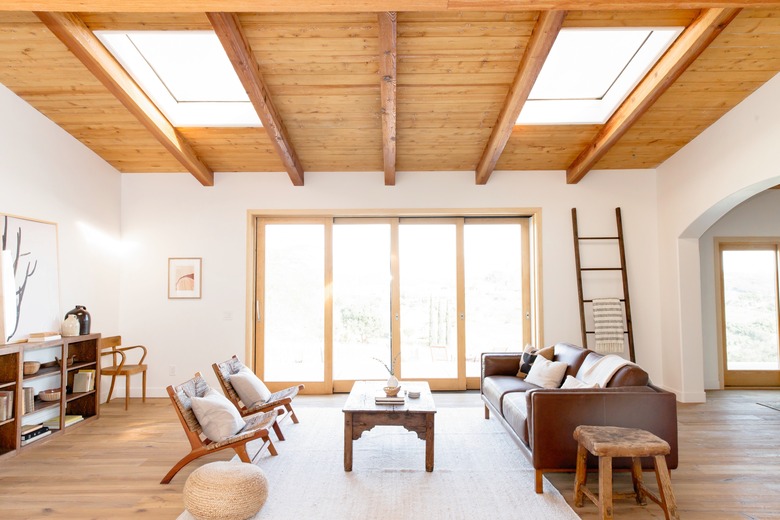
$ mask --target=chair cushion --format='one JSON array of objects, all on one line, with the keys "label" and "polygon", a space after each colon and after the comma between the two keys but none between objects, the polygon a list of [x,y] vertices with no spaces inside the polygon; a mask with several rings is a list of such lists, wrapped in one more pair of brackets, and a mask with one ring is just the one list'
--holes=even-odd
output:
[{"label": "chair cushion", "polygon": [[272,394],[265,384],[247,367],[243,366],[237,373],[230,375],[230,382],[241,400],[245,406],[250,407],[257,403],[264,403],[269,399]]},{"label": "chair cushion", "polygon": [[534,384],[544,388],[558,388],[566,373],[568,366],[565,362],[552,361],[542,358],[537,358],[533,364],[526,378],[526,382]]},{"label": "chair cushion", "polygon": [[205,435],[213,442],[220,442],[238,433],[246,424],[235,407],[228,399],[211,388],[201,397],[195,396],[191,397],[192,410]]}]

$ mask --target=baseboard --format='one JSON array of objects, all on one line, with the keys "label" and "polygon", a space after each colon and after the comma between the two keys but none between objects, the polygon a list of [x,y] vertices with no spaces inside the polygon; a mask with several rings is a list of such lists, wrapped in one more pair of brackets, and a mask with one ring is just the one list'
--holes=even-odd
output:
[{"label": "baseboard", "polygon": [[678,402],[685,403],[702,403],[706,402],[706,392],[702,391],[690,392],[683,392],[677,389],[669,387],[665,385],[655,385],[667,391],[675,394]]}]

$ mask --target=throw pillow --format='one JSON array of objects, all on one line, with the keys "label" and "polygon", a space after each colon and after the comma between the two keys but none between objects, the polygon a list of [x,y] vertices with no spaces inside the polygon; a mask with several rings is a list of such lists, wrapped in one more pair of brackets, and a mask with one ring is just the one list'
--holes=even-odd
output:
[{"label": "throw pillow", "polygon": [[238,433],[246,424],[233,404],[225,397],[211,388],[202,397],[191,397],[192,409],[206,437],[215,442],[220,442]]},{"label": "throw pillow", "polygon": [[230,382],[241,400],[245,406],[250,407],[259,402],[264,403],[269,399],[272,394],[265,384],[248,367],[243,366],[238,372],[230,376]]},{"label": "throw pillow", "polygon": [[561,388],[563,389],[586,388],[599,388],[599,385],[597,383],[589,384],[582,381],[568,374]]},{"label": "throw pillow", "polygon": [[529,345],[527,345],[524,350],[520,367],[520,368],[516,376],[522,379],[526,377],[530,370],[531,366],[538,356],[540,356],[548,360],[552,360],[554,355],[554,347],[552,346],[541,349],[535,349]]},{"label": "throw pillow", "polygon": [[528,382],[544,388],[558,388],[563,380],[566,371],[568,367],[567,363],[551,361],[540,357],[531,365],[531,368],[526,378],[527,383]]}]

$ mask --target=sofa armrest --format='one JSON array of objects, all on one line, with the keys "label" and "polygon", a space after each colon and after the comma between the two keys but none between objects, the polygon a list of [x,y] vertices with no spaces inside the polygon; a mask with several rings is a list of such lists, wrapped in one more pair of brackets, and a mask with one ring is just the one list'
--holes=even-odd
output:
[{"label": "sofa armrest", "polygon": [[522,353],[518,352],[502,352],[500,353],[483,353],[481,361],[481,380],[488,376],[499,375],[516,376],[519,370],[522,357]]},{"label": "sofa armrest", "polygon": [[[667,441],[672,449],[666,459],[670,470],[678,466],[678,451],[676,397],[673,393],[647,386],[598,389],[539,389],[526,392],[528,411],[529,445],[532,452],[533,467],[537,469],[575,469],[577,446],[572,433],[578,425],[614,426],[644,429]],[[630,467],[630,460],[615,459],[615,467]]]}]

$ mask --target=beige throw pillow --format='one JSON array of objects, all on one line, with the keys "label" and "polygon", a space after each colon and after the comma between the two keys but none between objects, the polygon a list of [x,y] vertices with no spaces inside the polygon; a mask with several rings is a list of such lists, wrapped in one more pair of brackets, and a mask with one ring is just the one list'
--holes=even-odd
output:
[{"label": "beige throw pillow", "polygon": [[248,367],[244,366],[237,373],[230,376],[230,382],[238,395],[245,406],[250,407],[257,403],[264,403],[269,399],[272,394],[265,384]]},{"label": "beige throw pillow", "polygon": [[558,388],[563,380],[566,371],[568,367],[567,363],[551,361],[540,357],[534,361],[525,380],[528,382],[544,388]]},{"label": "beige throw pillow", "polygon": [[206,437],[215,442],[220,442],[238,433],[246,424],[233,404],[225,397],[210,387],[203,397],[191,397],[192,409]]}]

